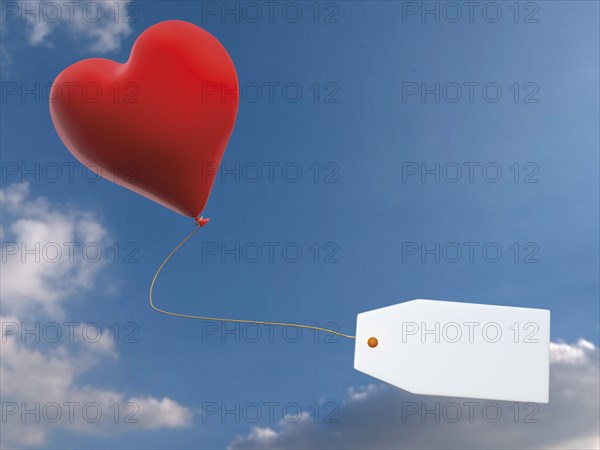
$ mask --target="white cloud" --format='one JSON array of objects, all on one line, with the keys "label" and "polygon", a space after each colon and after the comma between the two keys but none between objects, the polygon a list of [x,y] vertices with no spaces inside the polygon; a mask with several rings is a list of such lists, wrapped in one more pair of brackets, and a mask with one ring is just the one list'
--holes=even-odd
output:
[{"label": "white cloud", "polygon": [[[470,448],[474,449],[497,448],[565,449],[600,448],[598,349],[589,341],[579,340],[576,344],[556,343],[551,344],[551,379],[550,404],[540,405],[416,396],[382,384],[374,384],[355,390],[350,390],[337,415],[338,423],[316,423],[310,416],[296,423],[283,421],[275,428],[253,428],[247,436],[238,436],[230,444],[230,449],[267,448],[412,448]],[[495,421],[498,411],[502,415]]]},{"label": "white cloud", "polygon": [[[109,435],[113,436],[128,432],[166,428],[182,428],[191,424],[192,414],[189,409],[168,398],[159,399],[152,396],[130,396],[111,389],[94,387],[78,382],[78,378],[105,362],[98,354],[90,353],[84,345],[62,345],[55,348],[34,348],[21,342],[17,335],[5,336],[2,343],[2,361],[0,368],[4,422],[0,446],[5,447],[44,444],[52,433],[62,431],[87,434],[96,436]],[[35,410],[40,412],[22,417],[24,409]],[[14,319],[0,318],[3,324],[12,323]],[[58,410],[63,417],[53,423]],[[97,411],[101,412],[101,418],[96,422]],[[70,404],[73,417],[69,417],[70,413]]]},{"label": "white cloud", "polygon": [[25,23],[27,27],[27,41],[31,46],[45,45],[52,46],[52,36],[57,29],[64,29],[76,39],[86,42],[91,50],[100,53],[110,52],[116,50],[120,47],[122,39],[130,35],[132,31],[130,24],[136,18],[131,16],[134,10],[127,0],[101,0],[70,2],[43,0],[25,0],[17,3],[15,7],[5,8],[7,21]]},{"label": "white cloud", "polygon": [[581,339],[577,342],[577,345],[570,345],[563,342],[550,344],[551,352],[550,354],[551,362],[560,363],[568,363],[575,364],[586,360],[589,351],[594,349],[594,344],[585,340]]},{"label": "white cloud", "polygon": [[[134,431],[168,428],[177,429],[190,425],[192,418],[191,410],[167,397],[123,393],[105,386],[95,387],[82,381],[86,375],[118,360],[112,332],[107,328],[102,330],[101,338],[84,339],[81,333],[74,333],[74,339],[62,339],[56,344],[43,339],[38,344],[32,337],[21,332],[26,325],[30,329],[38,322],[42,326],[49,323],[64,324],[59,319],[69,320],[68,301],[86,294],[97,284],[97,278],[105,265],[101,263],[89,263],[79,256],[71,260],[65,257],[52,264],[41,257],[39,263],[35,263],[35,255],[22,262],[20,253],[5,255],[6,244],[22,243],[29,249],[35,248],[35,242],[42,248],[49,242],[107,243],[108,233],[93,214],[54,204],[43,198],[32,198],[27,184],[17,184],[0,191],[0,202],[3,208],[3,223],[2,302],[2,315],[0,319],[2,358],[0,362],[0,385],[2,396],[3,426],[0,447],[43,446],[55,432],[71,432],[102,436]],[[96,423],[91,420],[96,409],[102,412],[102,417]],[[22,411],[37,409],[40,413],[23,416]],[[63,416],[53,424],[54,416],[59,410]],[[87,419],[83,410],[85,405],[91,405]],[[68,335],[67,330],[63,327],[64,336]],[[116,410],[120,414],[115,421]]]},{"label": "white cloud", "polygon": [[54,207],[43,198],[31,199],[29,195],[29,186],[24,183],[11,185],[0,192],[0,202],[4,215],[11,223],[3,223],[2,250],[2,282],[0,286],[0,293],[3,299],[3,314],[16,314],[22,318],[41,313],[53,318],[63,318],[66,300],[73,298],[75,293],[80,294],[93,288],[95,277],[105,265],[107,257],[97,257],[97,250],[108,250],[107,232],[98,222],[93,214],[60,207]]}]

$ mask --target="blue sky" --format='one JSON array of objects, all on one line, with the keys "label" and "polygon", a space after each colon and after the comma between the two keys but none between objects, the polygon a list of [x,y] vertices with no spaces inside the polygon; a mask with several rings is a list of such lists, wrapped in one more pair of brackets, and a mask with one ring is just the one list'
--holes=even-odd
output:
[{"label": "blue sky", "polygon": [[[234,342],[232,335],[202,337],[207,328],[201,322],[165,317],[149,309],[147,289],[155,269],[174,245],[194,227],[192,221],[107,181],[87,182],[79,165],[72,180],[64,172],[57,182],[21,173],[22,169],[75,162],[53,129],[46,101],[21,92],[50,83],[62,69],[81,59],[100,56],[124,62],[134,41],[145,28],[163,20],[180,19],[195,23],[215,35],[229,51],[247,96],[241,98],[237,122],[222,163],[231,171],[219,174],[204,214],[213,220],[172,261],[160,277],[155,294],[157,304],[182,313],[305,323],[335,322],[342,332],[354,333],[356,313],[416,298],[426,298],[545,308],[552,310],[552,341],[574,343],[580,338],[598,345],[599,319],[599,197],[599,63],[598,4],[590,1],[520,3],[517,23],[510,3],[498,2],[502,17],[494,24],[478,10],[470,23],[465,6],[458,23],[406,14],[406,2],[321,2],[316,23],[313,2],[294,3],[303,13],[296,24],[277,7],[271,23],[263,6],[261,21],[205,14],[221,2],[137,1],[132,24],[33,24],[11,15],[2,25],[2,182],[5,189],[26,178],[30,199],[45,196],[53,212],[86,211],[105,229],[106,264],[94,268],[93,281],[63,295],[64,319],[109,325],[135,322],[139,342],[114,344],[118,359],[107,358],[79,377],[79,384],[113,389],[129,396],[167,397],[194,414],[183,426],[112,434],[50,429],[41,447],[90,447],[223,448],[237,435],[247,436],[255,423],[201,416],[205,404],[297,403],[308,413],[310,405],[342,404],[351,390],[375,381],[353,369],[353,341],[338,339],[328,343],[307,332],[294,344],[277,328],[270,343],[265,328],[259,342]],[[264,249],[257,263],[206,253],[208,249],[235,246]],[[402,253],[412,245],[464,250],[457,262],[416,255]],[[278,83],[272,102],[265,92],[253,103],[251,86]],[[302,88],[298,102],[287,101],[282,86],[291,83]],[[8,208],[2,220],[8,230],[25,212]],[[303,250],[298,262],[289,262],[280,251],[286,245]],[[497,263],[488,261],[481,248],[503,251]],[[422,181],[422,166],[441,169],[439,183],[431,173]],[[440,101],[431,94],[421,98],[420,89],[434,89],[439,82]],[[272,263],[265,252],[269,241],[278,243]],[[258,422],[265,429],[279,429],[276,420]],[[298,166],[303,171],[296,183],[288,178]],[[256,166],[264,169],[257,182],[250,182]],[[449,181],[458,165],[463,171],[457,182]],[[116,243],[122,248],[117,262],[111,261]],[[276,163],[271,183],[265,163]],[[489,99],[499,86],[502,94],[496,103]],[[472,263],[465,251],[476,242]],[[125,252],[134,251],[134,262],[126,263]],[[454,103],[456,85],[462,87],[462,96]],[[3,314],[17,314],[12,306],[4,306]],[[41,314],[27,320],[50,320]],[[419,94],[406,95],[416,85]],[[466,172],[473,166],[472,183]]]}]

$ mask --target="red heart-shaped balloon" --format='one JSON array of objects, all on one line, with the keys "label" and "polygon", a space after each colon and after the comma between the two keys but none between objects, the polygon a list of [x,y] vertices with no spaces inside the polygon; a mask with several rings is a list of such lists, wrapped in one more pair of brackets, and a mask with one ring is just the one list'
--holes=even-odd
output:
[{"label": "red heart-shaped balloon", "polygon": [[152,26],[140,35],[133,46],[129,60],[123,64],[100,58],[83,60],[72,65],[57,76],[50,94],[50,111],[53,123],[63,143],[78,160],[104,177],[186,216],[197,217],[205,206],[223,154],[234,126],[239,100],[238,81],[234,65],[226,50],[214,36],[193,24],[181,21],[167,21]]}]

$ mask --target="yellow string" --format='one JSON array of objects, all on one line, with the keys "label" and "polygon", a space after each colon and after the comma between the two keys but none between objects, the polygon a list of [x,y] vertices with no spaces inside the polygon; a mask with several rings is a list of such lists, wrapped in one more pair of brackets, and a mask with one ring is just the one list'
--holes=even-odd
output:
[{"label": "yellow string", "polygon": [[156,307],[153,302],[153,288],[159,274],[166,264],[177,251],[201,228],[198,225],[192,232],[175,247],[158,268],[152,280],[149,293],[150,305],[153,309],[163,314],[184,318],[212,321],[230,322],[237,323],[247,323],[265,325],[270,325],[292,327],[321,331],[343,337],[353,339],[355,339],[355,336],[345,334],[325,328],[315,326],[277,322],[248,320],[235,319],[211,317],[183,314],[167,311]]}]

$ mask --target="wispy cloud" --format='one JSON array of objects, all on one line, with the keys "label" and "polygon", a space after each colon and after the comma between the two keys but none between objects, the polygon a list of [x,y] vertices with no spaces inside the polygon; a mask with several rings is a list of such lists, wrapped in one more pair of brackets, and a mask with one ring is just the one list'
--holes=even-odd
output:
[{"label": "wispy cloud", "polygon": [[[102,0],[71,2],[57,2],[46,0],[23,0],[8,3],[2,8],[2,16],[3,28],[10,28],[10,32],[4,32],[3,39],[8,40],[16,33],[21,33],[25,28],[25,41],[31,46],[42,46],[53,47],[58,33],[65,32],[71,38],[84,45],[86,49],[99,53],[107,53],[120,49],[122,40],[131,34],[137,8],[137,4],[124,0]],[[9,57],[7,46],[3,50],[5,57]]]}]

